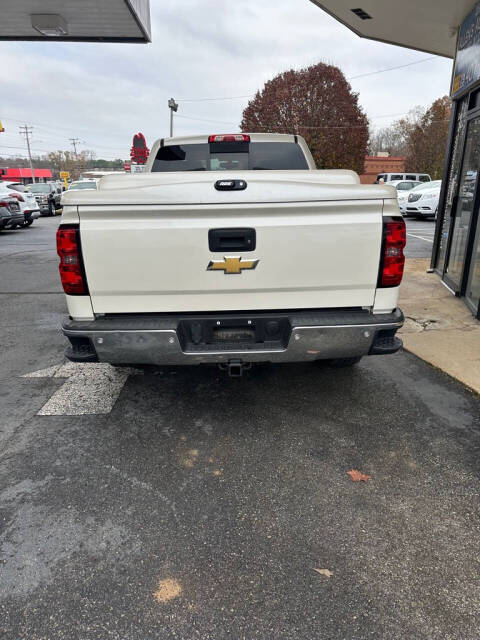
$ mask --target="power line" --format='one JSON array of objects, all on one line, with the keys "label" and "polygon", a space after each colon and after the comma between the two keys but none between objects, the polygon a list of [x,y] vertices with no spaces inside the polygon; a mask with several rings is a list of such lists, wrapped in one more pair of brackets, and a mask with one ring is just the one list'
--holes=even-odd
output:
[{"label": "power line", "polygon": [[[383,69],[345,78],[348,80],[352,80],[383,73],[415,65],[437,58],[437,56],[430,56],[413,62],[384,69]],[[252,98],[256,94],[249,94],[251,95],[233,96],[214,98],[206,97],[194,99],[183,99],[177,101],[179,102],[192,102],[215,101],[221,101],[238,99],[245,98]]]},{"label": "power line", "polygon": [[20,134],[25,136],[26,141],[27,145],[29,161],[30,165],[32,182],[34,183],[35,181],[33,166],[31,153],[30,142],[30,136],[33,131],[32,127],[26,124],[19,127],[20,131]]},{"label": "power line", "polygon": [[390,71],[404,68],[419,64],[433,59],[438,56],[431,56],[420,60],[416,61],[402,65],[392,67],[380,70],[354,76],[347,78],[347,80],[352,80],[361,78],[382,73]]},{"label": "power line", "polygon": [[240,96],[221,97],[219,98],[206,98],[190,99],[186,99],[178,100],[178,102],[192,102],[213,101],[221,101],[226,100],[241,99],[253,97],[253,95],[242,95]]},{"label": "power line", "polygon": [[[305,129],[335,129],[333,130],[342,129],[363,128],[365,124],[353,125],[336,125],[338,126],[324,125],[313,126],[307,125],[300,124],[296,125],[296,130]],[[194,121],[200,121],[217,124],[224,124],[234,126],[238,126],[238,123],[228,122],[195,117],[182,115],[177,115],[177,117]],[[266,127],[262,126],[261,128],[276,129],[284,129],[284,126],[272,126]],[[448,122],[450,121],[446,119],[444,120],[432,120],[431,123]]]},{"label": "power line", "polygon": [[76,145],[80,143],[81,142],[79,138],[69,138],[70,141],[74,149],[74,153],[76,160],[78,160],[78,156],[77,149]]},{"label": "power line", "polygon": [[190,116],[181,115],[177,114],[176,118],[188,119],[189,120],[200,121],[217,124],[224,124],[234,126],[238,126],[238,121],[237,123],[221,121],[217,120],[201,118]]}]

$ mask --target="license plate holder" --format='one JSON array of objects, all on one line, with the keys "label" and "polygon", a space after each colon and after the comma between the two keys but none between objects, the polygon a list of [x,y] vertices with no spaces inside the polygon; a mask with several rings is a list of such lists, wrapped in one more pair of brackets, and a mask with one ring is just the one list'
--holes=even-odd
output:
[{"label": "license plate holder", "polygon": [[255,342],[255,331],[253,328],[245,327],[239,327],[217,328],[219,327],[213,329],[213,335],[214,341],[223,342]]},{"label": "license plate holder", "polygon": [[177,334],[183,351],[211,351],[217,349],[228,349],[241,351],[251,349],[281,349],[286,347],[291,333],[291,326],[288,316],[273,316],[269,314],[241,314],[217,316],[213,315],[185,317],[180,320],[177,327]]}]

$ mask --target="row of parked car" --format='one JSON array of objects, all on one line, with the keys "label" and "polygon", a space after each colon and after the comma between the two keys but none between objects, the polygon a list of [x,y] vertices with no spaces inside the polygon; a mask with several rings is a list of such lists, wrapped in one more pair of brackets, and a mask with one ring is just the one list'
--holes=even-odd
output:
[{"label": "row of parked car", "polygon": [[[61,197],[65,188],[62,182],[56,181],[25,185],[21,183],[2,181],[0,185],[0,229],[15,229],[19,227],[30,227],[39,216],[51,216],[62,210]],[[67,189],[96,189],[96,180],[85,180],[71,183]]]},{"label": "row of parked car", "polygon": [[418,218],[430,218],[436,220],[438,212],[438,207],[442,182],[441,180],[432,181],[429,174],[390,174],[386,173],[377,175],[377,182],[383,182],[395,187],[397,191],[398,202],[400,210],[404,217],[412,216]]}]

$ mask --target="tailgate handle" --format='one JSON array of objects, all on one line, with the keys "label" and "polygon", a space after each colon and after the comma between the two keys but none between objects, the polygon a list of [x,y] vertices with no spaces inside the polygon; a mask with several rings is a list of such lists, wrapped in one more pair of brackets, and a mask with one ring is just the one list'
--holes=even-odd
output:
[{"label": "tailgate handle", "polygon": [[231,251],[254,251],[256,247],[256,231],[252,228],[229,228],[225,229],[210,229],[208,235],[210,251],[214,252]]},{"label": "tailgate handle", "polygon": [[245,180],[231,179],[219,180],[215,182],[214,186],[216,190],[220,191],[243,190],[247,189],[247,184]]}]

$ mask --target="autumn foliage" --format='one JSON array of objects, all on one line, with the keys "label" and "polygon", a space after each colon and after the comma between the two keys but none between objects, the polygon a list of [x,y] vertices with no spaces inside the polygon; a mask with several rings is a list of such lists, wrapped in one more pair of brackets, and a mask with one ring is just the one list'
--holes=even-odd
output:
[{"label": "autumn foliage", "polygon": [[292,133],[302,135],[308,144],[319,169],[351,169],[362,174],[369,136],[368,120],[358,103],[358,94],[354,93],[340,69],[331,65],[320,63],[297,71],[290,70],[278,75],[266,83],[263,89],[257,93],[244,110],[241,125],[242,132],[255,132]]},{"label": "autumn foliage", "polygon": [[451,109],[451,99],[447,96],[436,100],[416,123],[407,130],[407,147],[405,171],[424,171],[429,173],[433,180],[441,178],[446,154],[446,147]]},{"label": "autumn foliage", "polygon": [[379,151],[387,151],[392,155],[405,156],[405,171],[410,172],[425,172],[430,174],[433,180],[441,179],[446,153],[446,148],[451,110],[451,100],[447,95],[434,101],[428,109],[418,106],[410,111],[405,117],[396,121],[390,126],[372,133],[370,144],[370,153],[375,154]]}]

